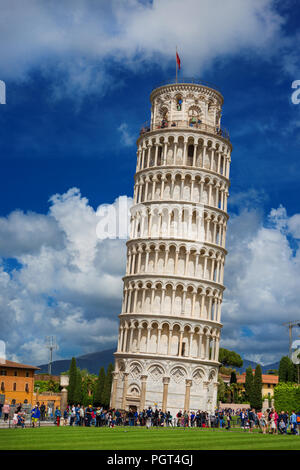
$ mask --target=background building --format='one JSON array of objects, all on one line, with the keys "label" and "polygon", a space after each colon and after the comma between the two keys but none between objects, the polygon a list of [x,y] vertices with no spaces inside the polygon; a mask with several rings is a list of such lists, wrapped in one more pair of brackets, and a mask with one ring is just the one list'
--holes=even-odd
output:
[{"label": "background building", "polygon": [[16,403],[33,403],[34,381],[34,377],[35,371],[40,369],[37,367],[23,364],[7,360],[1,360],[0,365],[0,394],[5,396],[3,400],[7,401],[11,404]]},{"label": "background building", "polygon": [[[273,398],[274,394],[274,388],[278,385],[279,379],[280,378],[276,375],[270,374],[262,374],[262,394],[263,398],[265,396],[269,398]],[[237,375],[237,383],[240,384],[245,385],[246,375],[245,371],[242,375]],[[253,369],[253,375],[255,371]]]},{"label": "background building", "polygon": [[115,368],[111,399],[111,406],[120,408],[156,406],[174,412],[180,409],[194,409],[213,410],[216,404],[218,380],[218,356],[221,326],[221,305],[224,287],[223,280],[226,251],[225,246],[231,146],[228,135],[220,126],[223,97],[217,90],[200,83],[176,83],[165,85],[153,90],[151,94],[151,121],[143,126],[137,145],[137,162],[134,191],[134,204],[131,210],[131,234],[127,244],[127,266],[124,281],[124,292],[117,351],[115,355]]}]

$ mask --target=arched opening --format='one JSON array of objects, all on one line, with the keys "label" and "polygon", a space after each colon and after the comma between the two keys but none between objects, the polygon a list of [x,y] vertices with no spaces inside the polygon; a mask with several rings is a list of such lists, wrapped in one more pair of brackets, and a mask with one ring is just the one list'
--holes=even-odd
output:
[{"label": "arched opening", "polygon": [[187,161],[187,165],[192,167],[193,163],[194,147],[194,146],[195,145],[191,144],[189,145],[188,146],[188,150]]},{"label": "arched opening", "polygon": [[157,164],[157,166],[161,166],[162,162],[162,146],[159,146],[158,149]]},{"label": "arched opening", "polygon": [[181,95],[177,95],[176,98],[176,109],[177,111],[181,111],[182,110],[182,106],[183,102],[182,97]]}]

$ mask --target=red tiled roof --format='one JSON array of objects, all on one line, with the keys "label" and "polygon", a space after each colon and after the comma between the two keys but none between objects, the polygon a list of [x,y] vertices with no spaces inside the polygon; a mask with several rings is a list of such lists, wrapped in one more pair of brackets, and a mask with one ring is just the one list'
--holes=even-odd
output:
[{"label": "red tiled roof", "polygon": [[29,369],[40,370],[40,368],[35,366],[29,365],[27,365],[11,361],[3,359],[0,359],[0,368],[6,368],[25,369]]},{"label": "red tiled roof", "polygon": [[[279,379],[278,376],[269,374],[262,374],[262,383],[265,384],[278,384]],[[239,376],[237,376],[237,383],[245,383],[246,375],[246,373],[244,373]]]}]

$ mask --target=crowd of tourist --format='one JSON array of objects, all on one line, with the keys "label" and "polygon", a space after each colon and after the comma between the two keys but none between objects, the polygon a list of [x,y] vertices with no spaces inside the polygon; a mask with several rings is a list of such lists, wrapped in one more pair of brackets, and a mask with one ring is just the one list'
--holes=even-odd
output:
[{"label": "crowd of tourist", "polygon": [[[56,425],[105,427],[126,426],[168,427],[224,428],[229,431],[232,427],[239,427],[245,431],[253,432],[256,428],[263,433],[280,434],[300,434],[300,412],[289,413],[284,411],[277,413],[274,408],[256,412],[254,409],[218,409],[212,414],[202,411],[192,411],[180,410],[174,415],[156,408],[149,408],[139,412],[132,409],[128,411],[116,409],[105,409],[101,407],[75,405],[69,406],[62,412],[58,406],[54,410],[50,407],[39,403],[31,409],[31,426],[35,427],[45,420],[52,422]],[[20,426],[24,429],[26,422],[26,412],[20,403],[13,408],[12,423],[14,427]],[[10,408],[9,404],[5,404],[1,410],[5,422],[9,419]]]}]

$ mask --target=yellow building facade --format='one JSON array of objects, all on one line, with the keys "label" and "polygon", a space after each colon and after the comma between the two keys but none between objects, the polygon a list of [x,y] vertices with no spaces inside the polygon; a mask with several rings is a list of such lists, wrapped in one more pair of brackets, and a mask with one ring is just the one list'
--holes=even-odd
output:
[{"label": "yellow building facade", "polygon": [[33,403],[34,381],[34,375],[36,370],[40,369],[34,366],[18,363],[2,359],[0,363],[0,395],[2,395],[2,401],[10,404],[21,403]]},{"label": "yellow building facade", "polygon": [[[262,374],[262,396],[265,397],[272,399],[274,395],[274,389],[278,383],[278,376],[269,374]],[[246,375],[246,373],[240,374],[242,375],[237,376],[237,383],[240,384],[245,385]]]}]

